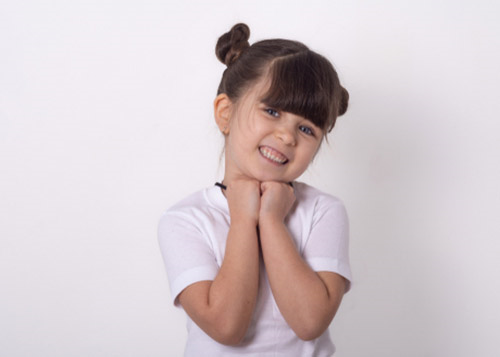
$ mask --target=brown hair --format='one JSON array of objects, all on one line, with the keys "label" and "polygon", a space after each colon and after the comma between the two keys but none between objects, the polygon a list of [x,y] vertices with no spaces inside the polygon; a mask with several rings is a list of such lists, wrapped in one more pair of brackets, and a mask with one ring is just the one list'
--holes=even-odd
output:
[{"label": "brown hair", "polygon": [[233,26],[231,30],[219,38],[216,47],[216,54],[218,59],[227,65],[218,88],[217,94],[224,93],[232,100],[236,102],[243,95],[245,91],[267,72],[271,78],[271,86],[262,101],[274,109],[290,112],[304,117],[310,120],[317,126],[323,129],[325,133],[331,131],[335,124],[336,118],[346,112],[348,104],[349,95],[346,89],[341,86],[336,72],[331,63],[324,57],[311,50],[300,42],[282,39],[275,39],[259,41],[250,46],[248,42],[250,31],[247,25],[241,23]]}]

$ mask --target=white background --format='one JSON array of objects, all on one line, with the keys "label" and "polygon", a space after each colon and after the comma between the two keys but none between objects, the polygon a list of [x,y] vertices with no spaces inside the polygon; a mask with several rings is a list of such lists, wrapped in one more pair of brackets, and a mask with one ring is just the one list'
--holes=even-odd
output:
[{"label": "white background", "polygon": [[351,219],[351,255],[354,283],[330,329],[340,357],[491,357],[499,355],[500,302],[500,118],[500,7],[496,1],[266,1],[184,1],[134,0],[0,1],[0,348],[2,356],[121,356],[181,356],[186,336],[183,312],[172,307],[155,233],[160,214],[179,199],[221,178],[220,152],[224,143],[213,122],[211,106],[223,67],[214,56],[215,40],[237,22],[247,22],[252,30],[251,41],[275,37],[298,39],[332,60],[351,95],[350,106],[303,180],[344,199]]}]

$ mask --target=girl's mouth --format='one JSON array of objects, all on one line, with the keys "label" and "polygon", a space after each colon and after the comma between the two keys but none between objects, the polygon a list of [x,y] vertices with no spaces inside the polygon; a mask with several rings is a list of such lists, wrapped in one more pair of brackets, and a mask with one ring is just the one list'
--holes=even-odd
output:
[{"label": "girl's mouth", "polygon": [[259,149],[260,153],[267,159],[273,162],[274,163],[282,165],[287,163],[288,162],[288,158],[283,154],[276,150],[270,147],[266,146],[260,146]]}]

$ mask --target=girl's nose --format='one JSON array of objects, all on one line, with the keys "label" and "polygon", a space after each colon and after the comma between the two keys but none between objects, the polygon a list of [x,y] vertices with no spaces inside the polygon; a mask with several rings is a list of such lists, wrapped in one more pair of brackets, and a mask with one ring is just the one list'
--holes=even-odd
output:
[{"label": "girl's nose", "polygon": [[277,128],[275,134],[276,138],[280,140],[285,144],[287,145],[294,146],[296,145],[296,138],[293,130],[292,129],[285,126],[280,126],[282,127]]}]

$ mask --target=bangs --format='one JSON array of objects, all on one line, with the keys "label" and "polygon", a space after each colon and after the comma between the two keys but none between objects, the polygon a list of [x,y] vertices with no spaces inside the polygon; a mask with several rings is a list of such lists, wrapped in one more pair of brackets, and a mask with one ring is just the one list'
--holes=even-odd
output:
[{"label": "bangs", "polygon": [[275,109],[292,113],[306,118],[322,129],[325,133],[330,131],[335,123],[338,103],[335,103],[335,90],[340,90],[340,84],[336,73],[330,62],[320,55],[311,51],[301,51],[301,52],[279,58],[272,63],[270,68],[271,84],[269,89],[260,101]]}]

